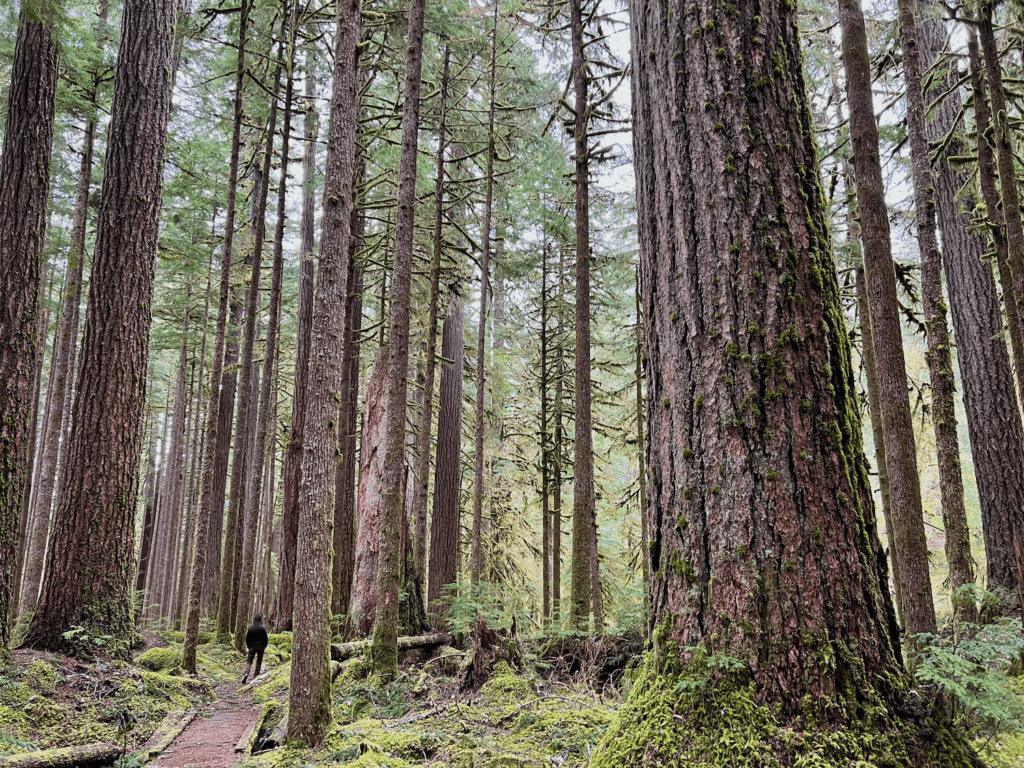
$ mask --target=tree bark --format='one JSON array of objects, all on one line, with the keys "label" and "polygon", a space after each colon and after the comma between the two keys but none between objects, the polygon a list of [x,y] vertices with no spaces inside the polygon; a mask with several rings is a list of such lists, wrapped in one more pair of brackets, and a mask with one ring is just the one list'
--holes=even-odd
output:
[{"label": "tree bark", "polygon": [[439,291],[443,237],[443,230],[445,174],[445,152],[447,145],[446,127],[450,49],[446,44],[441,84],[435,184],[433,244],[430,277],[426,351],[423,391],[423,405],[414,473],[415,491],[412,513],[414,524],[414,566],[417,577],[422,583],[426,581],[427,522],[428,491],[433,411],[434,383],[436,374],[436,355]]},{"label": "tree bark", "polygon": [[[356,525],[357,434],[359,430],[359,404],[362,315],[363,267],[357,263],[357,254],[364,248],[365,216],[358,206],[354,206],[352,213],[348,284],[350,288],[346,303],[346,327],[342,365],[343,377],[339,418],[342,459],[338,464],[335,478],[334,547],[332,582],[332,616],[349,616],[355,564]],[[356,189],[361,188],[365,169],[365,160],[360,158]]]},{"label": "tree bark", "polygon": [[[156,250],[162,194],[163,159],[171,101],[170,60],[175,21],[173,0],[127,0],[124,7],[121,41],[114,81],[114,93],[80,370],[69,436],[68,467],[62,481],[40,601],[25,644],[54,651],[93,651],[92,639],[107,635],[113,637],[104,650],[126,658],[136,637],[131,611],[134,517],[137,495]],[[70,639],[64,635],[77,626],[84,630]]]},{"label": "tree bark", "polygon": [[593,578],[592,562],[596,555],[592,540],[595,510],[591,402],[590,340],[590,272],[588,123],[589,111],[581,0],[570,0],[570,26],[573,53],[572,76],[575,95],[574,120],[575,190],[576,195],[575,218],[576,295],[575,312],[576,337],[575,356],[575,419],[572,575],[569,619],[573,628],[586,629],[589,624],[589,615],[594,608],[595,631],[602,631],[599,603],[600,588]]},{"label": "tree bark", "polygon": [[461,299],[453,296],[442,329],[442,363],[438,397],[439,403],[435,464],[434,488],[430,542],[430,560],[428,574],[428,612],[432,626],[445,627],[450,599],[444,588],[457,582],[461,477],[462,389],[464,370],[464,311]]},{"label": "tree bark", "polygon": [[0,283],[4,298],[0,312],[0,380],[4,381],[0,402],[0,476],[4,477],[0,493],[0,663],[9,657],[12,591],[20,534],[20,523],[24,488],[30,472],[29,435],[35,425],[29,424],[35,357],[44,351],[36,348],[36,330],[45,228],[57,77],[58,46],[53,34],[51,7],[45,2],[22,8],[9,89],[2,155],[0,159]]},{"label": "tree bark", "polygon": [[387,418],[386,414],[387,360],[387,347],[381,347],[378,352],[367,386],[364,408],[364,422],[361,446],[357,511],[358,519],[353,572],[346,637],[369,637],[375,623],[379,598],[378,575],[380,567],[380,548],[384,511],[384,484]]},{"label": "tree bark", "polygon": [[[877,538],[845,326],[816,164],[813,128],[804,88],[795,4],[767,4],[737,11],[701,0],[696,3],[633,3],[634,95],[638,220],[647,364],[652,526],[652,649],[629,697],[590,763],[594,768],[696,764],[717,753],[727,761],[791,765],[810,754],[829,754],[823,764],[884,761],[919,766],[978,764],[964,738],[934,719],[920,720],[906,708],[909,677],[901,664],[897,624],[885,585],[886,563]],[[802,735],[796,743],[772,737],[790,727]],[[836,727],[851,737],[832,752]],[[862,703],[870,699],[884,716],[867,715]]]},{"label": "tree bark", "polygon": [[640,276],[638,270],[636,278],[636,344],[635,367],[637,442],[639,497],[639,504],[641,523],[641,550],[643,583],[645,588],[645,599],[650,599],[648,594],[651,582],[650,543],[650,528],[647,510],[648,502],[646,457],[647,445],[645,438],[644,421],[645,415],[642,376],[643,350],[643,320],[641,312],[641,299]]},{"label": "tree bark", "polygon": [[484,431],[487,306],[490,283],[489,276],[494,183],[496,103],[497,37],[499,5],[495,3],[489,83],[490,90],[488,119],[485,204],[481,266],[480,304],[477,337],[474,470],[474,498],[471,552],[471,583],[474,588],[479,583],[483,569],[483,548],[482,543],[484,480]]},{"label": "tree bark", "polygon": [[306,50],[304,105],[303,199],[300,232],[300,280],[297,319],[297,336],[290,436],[286,451],[283,482],[284,496],[282,514],[282,542],[280,558],[280,582],[275,620],[279,631],[291,631],[294,593],[295,554],[297,542],[297,515],[306,397],[305,381],[308,371],[310,350],[309,345],[312,322],[313,290],[315,275],[314,253],[315,243],[315,170],[318,117],[315,105],[316,81],[313,65],[314,47],[310,46]]},{"label": "tree bark", "polygon": [[[969,417],[968,424],[977,475],[987,567],[986,580],[988,585],[1016,593],[1017,581],[1014,540],[1023,531],[1024,485],[1021,468],[1024,463],[1024,444],[1017,400],[1005,383],[998,350],[990,354],[992,359],[973,359],[965,348],[960,355],[961,366],[971,365],[971,379],[964,378],[965,402]],[[982,59],[972,28],[968,41],[978,138],[979,176],[990,217],[1000,211],[994,176],[996,160],[986,138],[991,135],[989,105],[985,100]],[[999,265],[1008,317],[1012,305],[1021,310],[1017,290],[1020,269],[1013,264],[1012,204],[1007,205],[1005,184],[1002,212],[1008,235],[1001,239],[1002,228],[996,219],[992,231],[998,257],[1002,241],[1009,269],[1002,261]],[[965,287],[968,294],[964,296],[948,270],[953,264],[946,264],[954,312],[954,322],[960,313],[981,320],[983,311],[991,314],[992,308],[984,306],[974,287]],[[1000,86],[995,85],[990,72],[988,81],[993,110],[998,109]],[[1001,138],[996,120],[995,139],[997,156],[1008,137]],[[979,280],[985,279],[973,264],[960,260],[955,263],[961,269],[975,268]],[[984,414],[979,404],[973,427],[971,416],[975,411],[974,403],[986,401]],[[1012,273],[1014,287],[1007,293],[1005,278]],[[985,20],[978,26],[982,33],[982,49],[985,45]],[[1019,378],[1022,373],[1022,359],[1016,359]],[[991,329],[981,325],[976,332],[980,334]],[[1011,184],[1011,197],[1016,195],[1015,184]],[[1015,178],[1010,157],[1010,178]],[[987,70],[989,57],[986,52],[984,65]]]},{"label": "tree bark", "polygon": [[548,260],[548,248],[547,233],[544,231],[542,244],[541,287],[539,299],[541,320],[540,331],[540,372],[539,385],[540,407],[539,425],[540,447],[542,538],[542,618],[545,625],[551,620],[551,531],[549,474],[550,456],[548,432],[548,391],[550,383],[548,369],[548,327],[549,305],[547,294]]},{"label": "tree bark", "polygon": [[[955,172],[947,158],[964,154],[964,143],[958,139],[949,144],[937,163],[936,198],[939,224],[944,246],[944,264],[960,367],[965,409],[983,520],[1001,514],[1002,509],[1024,509],[1024,437],[1003,330],[997,290],[990,263],[983,259],[986,249],[984,235],[973,232],[972,213],[964,209],[958,195],[967,182],[969,172]],[[946,25],[935,17],[919,25],[922,65],[930,70],[945,49]],[[928,127],[930,140],[937,141],[953,130],[961,110],[960,91],[954,89],[938,107]],[[974,621],[974,601],[966,600],[955,606],[965,621]],[[950,71],[935,87],[935,91],[952,87],[959,74]],[[979,109],[985,101],[983,92],[974,97]],[[978,118],[978,136],[987,131]],[[934,100],[932,90],[925,99]],[[969,539],[964,543],[969,552]]]},{"label": "tree bark", "polygon": [[931,152],[926,131],[925,103],[922,81],[925,72],[919,51],[916,12],[917,0],[898,0],[898,14],[907,102],[906,122],[909,139],[916,225],[921,259],[921,286],[926,329],[927,355],[932,402],[932,419],[935,438],[947,560],[954,603],[959,588],[975,582],[964,496],[954,397],[954,378],[946,305],[943,299],[940,255],[936,229],[936,214],[934,196],[936,177],[931,166]]},{"label": "tree bark", "polygon": [[935,632],[936,625],[928,562],[928,552],[910,406],[888,220],[879,155],[878,134],[872,103],[870,69],[864,20],[859,0],[839,0],[839,19],[842,29],[842,52],[845,71],[855,178],[861,223],[883,427],[897,549],[895,560],[900,568],[905,625],[907,633]]},{"label": "tree bark", "polygon": [[359,3],[345,0],[338,2],[335,41],[335,66],[325,176],[319,270],[315,297],[300,494],[299,531],[295,587],[293,650],[290,682],[288,739],[295,744],[318,744],[325,736],[331,720],[329,644],[330,640],[331,519],[334,509],[334,483],[340,435],[336,424],[344,338],[351,215],[356,133],[358,121],[359,48],[361,24]]}]

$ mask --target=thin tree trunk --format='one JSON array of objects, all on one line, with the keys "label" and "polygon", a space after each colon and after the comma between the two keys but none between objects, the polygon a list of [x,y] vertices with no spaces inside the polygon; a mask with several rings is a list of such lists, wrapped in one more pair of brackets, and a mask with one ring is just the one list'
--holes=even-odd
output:
[{"label": "thin tree trunk", "polygon": [[44,244],[58,64],[58,44],[53,34],[52,9],[47,2],[35,6],[37,17],[22,8],[12,67],[0,167],[0,288],[4,297],[0,320],[0,437],[0,589],[0,663],[10,658],[10,640],[12,589],[21,533],[20,527],[24,490],[30,471],[29,436],[36,426],[29,423],[36,356],[45,354],[36,344],[42,252]]},{"label": "thin tree trunk", "polygon": [[481,264],[480,302],[477,339],[476,380],[473,520],[471,550],[471,584],[475,587],[479,582],[483,571],[482,518],[484,487],[484,426],[487,308],[490,280],[489,276],[494,183],[496,104],[497,37],[499,5],[495,2],[489,85],[490,90],[488,120],[485,205],[483,232],[483,250]]},{"label": "thin tree trunk", "polygon": [[936,179],[931,166],[931,152],[926,132],[924,94],[922,88],[923,71],[918,41],[915,0],[898,0],[898,14],[907,98],[907,127],[910,147],[916,223],[921,260],[921,286],[927,336],[927,359],[932,397],[932,419],[936,443],[943,520],[946,533],[945,546],[955,606],[957,592],[962,586],[974,583],[974,574],[964,496],[955,410],[951,344],[942,289],[941,262],[937,236],[934,194]]},{"label": "thin tree trunk", "polygon": [[290,435],[284,462],[282,536],[278,597],[275,619],[278,631],[291,631],[294,591],[295,555],[297,543],[297,517],[306,398],[306,381],[309,363],[315,269],[314,260],[315,236],[315,200],[314,196],[316,145],[318,126],[317,112],[315,108],[316,82],[312,61],[315,54],[315,46],[306,48],[306,59],[304,75],[306,104],[304,123],[303,182],[303,198],[300,233],[300,280],[297,319],[297,340]]},{"label": "thin tree trunk", "polygon": [[581,0],[570,0],[570,25],[573,55],[572,74],[574,92],[575,218],[576,296],[575,309],[576,338],[575,357],[575,422],[572,575],[570,611],[570,622],[574,628],[585,629],[588,623],[588,614],[594,610],[595,631],[601,632],[600,586],[595,577],[597,552],[594,540],[595,491],[594,487],[591,400],[590,341],[590,271],[588,127],[589,107],[585,65]]},{"label": "thin tree trunk", "polygon": [[[234,222],[237,199],[237,188],[242,112],[242,98],[245,75],[245,53],[249,8],[248,0],[242,0],[240,9],[239,38],[234,97],[232,139],[229,164],[228,195],[218,297],[218,310],[210,382],[210,397],[206,414],[201,498],[196,533],[196,546],[191,569],[184,644],[182,654],[182,667],[195,675],[200,611],[207,574],[207,556],[211,546],[219,547],[219,535],[211,536],[211,530],[223,504],[223,495],[217,496],[215,476],[220,446],[221,413],[230,284],[230,273],[235,227]],[[223,628],[218,623],[218,634]]]},{"label": "thin tree trunk", "polygon": [[548,389],[549,385],[548,364],[548,326],[549,304],[547,294],[548,260],[548,246],[547,235],[545,231],[542,247],[540,306],[541,315],[540,338],[540,377],[539,384],[540,406],[540,467],[541,471],[542,559],[542,618],[545,625],[551,620],[551,529],[549,487],[549,471],[550,457],[548,433]]},{"label": "thin tree trunk", "polygon": [[414,473],[415,491],[412,516],[414,521],[414,565],[417,578],[424,583],[426,579],[428,486],[430,469],[430,460],[438,317],[439,288],[443,239],[443,215],[445,176],[445,152],[447,145],[446,126],[450,49],[446,44],[442,71],[434,201],[435,210],[430,278],[425,368],[423,390],[423,403],[419,436],[419,442]]},{"label": "thin tree trunk", "polygon": [[906,629],[911,634],[935,631],[936,625],[928,562],[928,552],[910,406],[888,220],[879,155],[878,135],[872,103],[870,69],[864,20],[859,0],[839,0],[839,12],[855,174],[879,384],[880,401],[897,549],[896,561],[900,570]]},{"label": "thin tree trunk", "polygon": [[[47,560],[40,600],[26,644],[55,651],[91,650],[91,639],[110,634],[112,641],[103,649],[126,658],[137,636],[132,619],[130,582],[133,565],[133,539],[148,362],[155,259],[161,206],[164,150],[171,103],[170,58],[174,35],[174,0],[126,0],[120,47],[114,79],[114,94],[80,371],[72,418],[67,461],[56,508],[51,553]],[[85,631],[68,638],[67,633],[78,625]],[[140,79],[150,87],[138,89]]]},{"label": "thin tree trunk", "polygon": [[647,474],[645,457],[647,449],[644,426],[645,413],[642,380],[643,344],[643,320],[641,312],[641,297],[640,274],[638,270],[636,277],[636,340],[635,371],[638,462],[639,503],[641,523],[641,550],[643,583],[645,587],[645,599],[649,601],[649,591],[651,580],[650,541],[650,527],[647,512]]},{"label": "thin tree trunk", "polygon": [[[358,466],[356,455],[358,423],[358,412],[362,317],[363,267],[357,263],[357,254],[362,250],[365,239],[365,216],[357,205],[352,209],[350,252],[347,283],[350,287],[346,302],[346,326],[342,364],[343,377],[339,413],[339,431],[342,459],[338,464],[335,478],[334,547],[332,582],[332,616],[348,616],[350,612],[356,552],[356,506],[355,483]],[[361,189],[365,170],[365,160],[360,159],[355,189]]]},{"label": "thin tree trunk", "polygon": [[296,565],[293,648],[290,683],[288,740],[296,745],[321,743],[331,722],[330,633],[331,545],[330,522],[334,509],[334,484],[340,436],[336,425],[343,350],[340,343],[345,331],[351,209],[358,119],[359,49],[361,26],[359,3],[338,2],[335,41],[335,69],[330,111],[319,265],[314,307],[300,493],[299,534]]}]

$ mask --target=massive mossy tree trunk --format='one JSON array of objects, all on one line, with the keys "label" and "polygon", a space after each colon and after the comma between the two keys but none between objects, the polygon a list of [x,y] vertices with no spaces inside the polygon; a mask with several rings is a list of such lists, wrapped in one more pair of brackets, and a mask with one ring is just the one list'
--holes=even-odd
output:
[{"label": "massive mossy tree trunk", "polygon": [[[171,0],[129,0],[125,3],[97,231],[97,238],[67,458],[55,514],[53,536],[38,607],[26,644],[53,650],[93,650],[93,641],[107,634],[114,639],[104,647],[126,654],[136,635],[131,613],[132,552],[145,398],[155,261],[162,194],[163,159],[171,100],[171,51],[174,37],[175,3]],[[65,634],[78,626],[83,630],[69,638]]]},{"label": "massive mossy tree trunk", "polygon": [[34,426],[29,424],[37,355],[44,353],[36,347],[36,328],[49,181],[50,150],[52,146],[58,51],[48,2],[24,3],[16,43],[0,165],[0,288],[4,297],[0,307],[0,448],[0,662],[9,655],[9,614],[18,552],[24,491],[30,471],[29,435]]},{"label": "massive mossy tree trunk", "polygon": [[314,304],[303,456],[299,497],[298,540],[295,581],[293,653],[290,679],[288,740],[297,744],[317,744],[325,737],[331,720],[330,673],[331,544],[330,526],[334,511],[335,475],[340,436],[337,423],[346,317],[345,304],[348,291],[348,267],[358,105],[359,64],[357,51],[361,33],[359,0],[344,0],[337,5],[334,79],[331,100],[321,230],[320,258]]},{"label": "massive mossy tree trunk", "polygon": [[633,3],[634,103],[638,217],[649,398],[653,648],[629,698],[593,759],[592,766],[792,763],[815,756],[821,765],[878,764],[927,766],[971,764],[969,748],[930,718],[910,720],[903,705],[910,681],[903,669],[883,554],[877,538],[848,343],[830,245],[803,80],[794,4],[728,7],[708,1],[642,3]]}]

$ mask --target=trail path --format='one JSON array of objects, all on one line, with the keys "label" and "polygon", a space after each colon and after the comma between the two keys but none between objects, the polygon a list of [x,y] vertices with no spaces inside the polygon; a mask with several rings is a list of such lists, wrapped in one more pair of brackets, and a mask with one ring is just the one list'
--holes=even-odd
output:
[{"label": "trail path", "polygon": [[262,710],[252,708],[252,703],[245,694],[240,693],[238,685],[223,685],[216,688],[217,700],[200,712],[195,718],[151,764],[160,768],[226,768],[243,759],[246,755],[235,751],[235,746],[250,734],[257,725]]}]

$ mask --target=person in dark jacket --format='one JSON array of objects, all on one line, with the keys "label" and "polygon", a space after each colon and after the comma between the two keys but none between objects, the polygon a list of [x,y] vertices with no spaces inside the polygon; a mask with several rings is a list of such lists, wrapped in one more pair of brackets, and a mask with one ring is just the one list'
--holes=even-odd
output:
[{"label": "person in dark jacket", "polygon": [[253,665],[254,657],[256,662],[256,671],[253,675],[253,679],[261,673],[264,653],[269,643],[268,633],[262,622],[262,613],[257,613],[254,617],[253,622],[247,630],[245,640],[248,652],[245,670],[241,682],[244,686],[247,682]]}]

